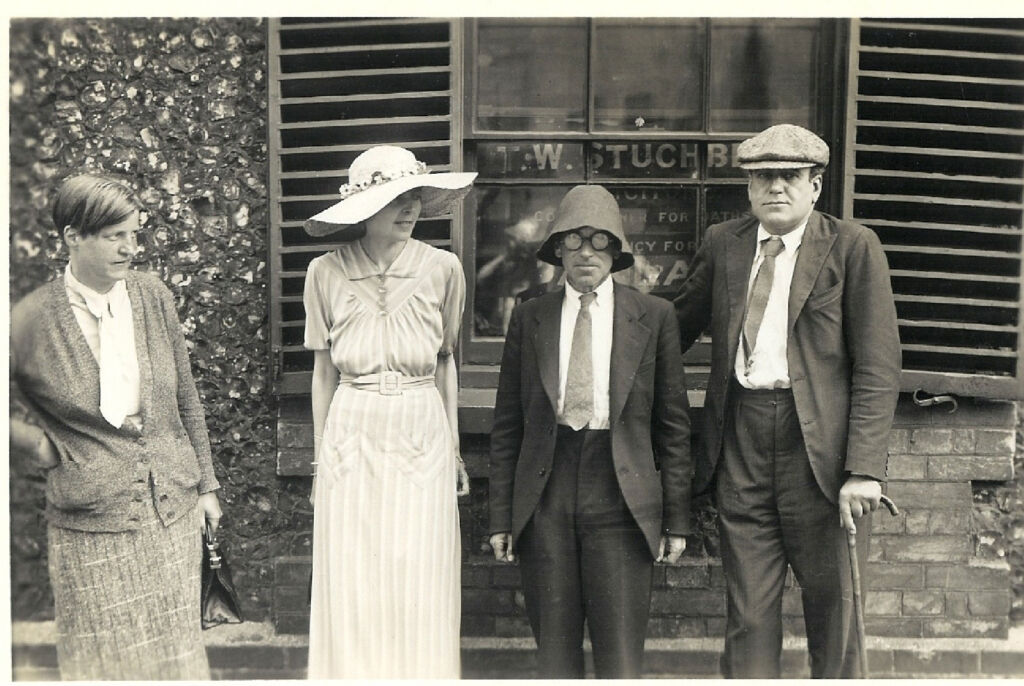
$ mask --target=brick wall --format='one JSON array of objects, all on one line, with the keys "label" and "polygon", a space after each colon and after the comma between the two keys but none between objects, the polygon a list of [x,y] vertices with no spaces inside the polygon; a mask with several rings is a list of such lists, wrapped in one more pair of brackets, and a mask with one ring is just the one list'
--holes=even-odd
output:
[{"label": "brick wall", "polygon": [[[888,492],[902,510],[896,518],[883,511],[875,515],[870,561],[867,573],[866,627],[870,635],[902,637],[1006,637],[1009,624],[1010,596],[1009,566],[1003,558],[979,556],[973,519],[972,481],[1006,481],[1013,478],[1016,415],[1013,403],[961,400],[957,411],[949,414],[947,405],[919,409],[907,398],[901,398],[891,437]],[[486,437],[472,436],[463,441],[474,482],[474,498],[461,506],[464,542],[462,635],[466,636],[530,637],[516,567],[493,562],[485,545]],[[724,582],[720,560],[698,545],[689,547],[679,567],[656,567],[649,638],[694,638],[723,636],[726,612]],[[278,631],[301,633],[308,629],[307,587],[310,573],[309,557],[278,557],[275,569],[274,621]],[[803,634],[801,593],[790,574],[784,593],[783,609],[786,634]]]}]

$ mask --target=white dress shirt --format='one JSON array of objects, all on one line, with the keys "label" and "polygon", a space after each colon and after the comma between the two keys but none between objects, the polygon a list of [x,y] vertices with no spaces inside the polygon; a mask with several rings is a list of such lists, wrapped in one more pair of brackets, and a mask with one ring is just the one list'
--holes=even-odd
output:
[{"label": "white dress shirt", "polygon": [[[791,388],[787,359],[788,305],[790,288],[799,249],[806,226],[806,222],[781,237],[785,248],[775,259],[774,278],[763,317],[752,352],[749,373],[747,369],[745,352],[742,343],[742,327],[737,341],[738,349],[735,365],[735,375],[741,385],[753,389]],[[748,281],[747,298],[763,259],[761,242],[773,236],[759,223],[757,231],[757,248]]]},{"label": "white dress shirt", "polygon": [[[609,429],[609,388],[614,306],[613,279],[608,277],[595,289],[596,297],[588,309],[591,315],[594,407],[594,413],[587,427],[591,429]],[[562,416],[572,340],[580,304],[581,294],[566,281],[561,315],[559,349],[559,381],[557,407],[558,422],[563,424]]]},{"label": "white dress shirt", "polygon": [[87,343],[94,356],[100,362],[100,319],[105,312],[111,316],[117,349],[116,359],[118,363],[117,375],[120,399],[127,416],[139,414],[141,405],[141,390],[138,361],[135,342],[133,315],[125,281],[120,279],[106,294],[99,293],[80,282],[73,274],[69,263],[65,271],[65,285],[70,304]]}]

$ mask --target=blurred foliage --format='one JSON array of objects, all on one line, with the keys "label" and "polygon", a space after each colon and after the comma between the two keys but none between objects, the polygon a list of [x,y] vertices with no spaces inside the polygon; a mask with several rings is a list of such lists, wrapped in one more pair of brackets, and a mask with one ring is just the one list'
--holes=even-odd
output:
[{"label": "blurred foliage", "polygon": [[1024,624],[1024,404],[1017,402],[1017,434],[1014,461],[1014,480],[1009,482],[974,482],[973,487],[974,509],[973,525],[976,551],[979,556],[1006,559],[1011,569],[1012,594],[1011,621],[1015,624]]},{"label": "blurred foliage", "polygon": [[[117,175],[135,189],[145,208],[136,268],[157,273],[172,290],[190,349],[194,376],[205,407],[224,512],[223,538],[249,618],[265,617],[271,601],[274,555],[307,553],[312,512],[307,501],[308,483],[278,478],[275,472],[275,402],[269,379],[267,234],[267,141],[266,28],[261,19],[132,19],[12,20],[10,31],[10,289],[12,302],[59,273],[68,259],[49,214],[51,197],[59,178],[74,171],[100,171]],[[10,483],[13,617],[33,620],[53,616],[47,576],[43,493],[39,476],[15,473]]]}]

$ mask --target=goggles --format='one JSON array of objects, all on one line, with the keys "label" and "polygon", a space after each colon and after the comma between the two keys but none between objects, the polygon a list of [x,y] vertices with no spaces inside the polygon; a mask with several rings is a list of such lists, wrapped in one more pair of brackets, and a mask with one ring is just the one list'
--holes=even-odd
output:
[{"label": "goggles", "polygon": [[570,231],[563,235],[561,242],[564,247],[572,251],[579,250],[585,241],[589,243],[595,251],[603,251],[607,249],[614,238],[607,233],[602,231],[596,231],[588,238],[575,231]]}]

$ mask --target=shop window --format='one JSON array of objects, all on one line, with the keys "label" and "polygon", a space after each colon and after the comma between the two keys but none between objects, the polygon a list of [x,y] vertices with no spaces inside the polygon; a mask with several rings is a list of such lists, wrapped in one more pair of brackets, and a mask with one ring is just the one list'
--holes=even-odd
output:
[{"label": "shop window", "polygon": [[483,23],[478,32],[479,50],[472,66],[477,72],[479,86],[476,100],[477,126],[482,129],[497,131],[584,131],[586,127],[586,74],[587,28],[583,21],[562,21],[547,22]]},{"label": "shop window", "polygon": [[[463,137],[464,167],[479,173],[475,192],[467,199],[462,256],[470,277],[470,298],[464,334],[464,359],[473,364],[496,364],[512,308],[519,301],[559,286],[559,270],[536,260],[535,255],[560,199],[572,184],[601,183],[616,197],[636,265],[614,278],[644,291],[670,297],[677,291],[708,225],[744,214],[748,209],[745,175],[735,165],[737,143],[770,124],[791,121],[822,131],[831,125],[834,88],[829,85],[834,53],[821,47],[830,23],[820,20],[599,19],[560,20],[479,19],[471,23],[466,64],[468,104]],[[764,76],[751,66],[774,61],[787,66],[783,73]],[[704,360],[700,345],[690,359]]]}]

